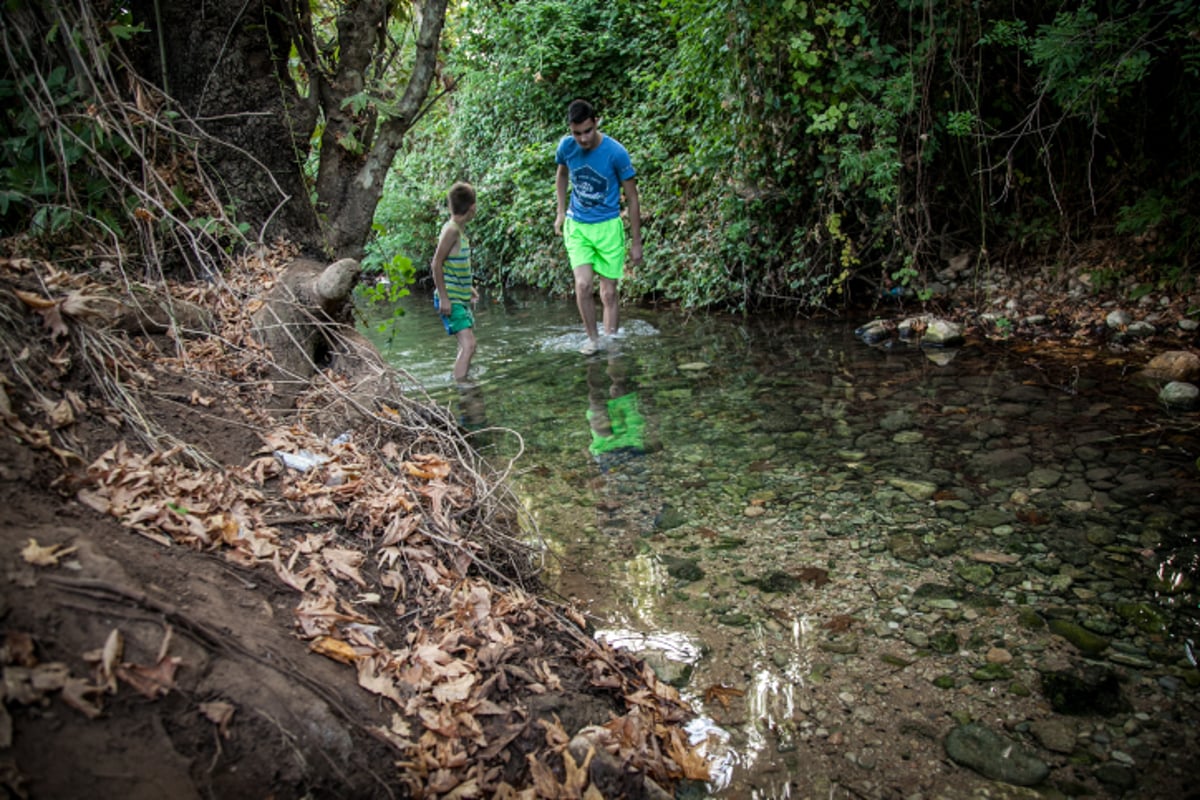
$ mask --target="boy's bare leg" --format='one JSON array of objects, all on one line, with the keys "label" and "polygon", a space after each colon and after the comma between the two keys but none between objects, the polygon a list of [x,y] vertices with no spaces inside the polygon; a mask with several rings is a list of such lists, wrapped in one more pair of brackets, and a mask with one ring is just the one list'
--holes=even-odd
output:
[{"label": "boy's bare leg", "polygon": [[576,302],[588,337],[593,341],[598,339],[595,303],[593,295],[593,282],[594,276],[592,264],[579,265],[574,269]]},{"label": "boy's bare leg", "polygon": [[616,280],[600,276],[600,293],[603,310],[604,333],[610,336],[615,335],[619,328],[619,305]]}]

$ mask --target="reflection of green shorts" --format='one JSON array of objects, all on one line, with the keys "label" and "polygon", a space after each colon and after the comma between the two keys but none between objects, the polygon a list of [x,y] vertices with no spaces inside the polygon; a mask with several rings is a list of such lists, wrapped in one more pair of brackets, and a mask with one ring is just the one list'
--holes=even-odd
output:
[{"label": "reflection of green shorts", "polygon": [[[602,453],[623,450],[644,454],[644,431],[646,423],[638,407],[638,396],[636,392],[630,392],[619,397],[609,400],[606,405],[609,426],[612,432],[608,435],[599,434],[593,427],[592,434],[592,442],[588,449],[596,457]],[[590,424],[597,413],[589,409],[586,416]]]},{"label": "reflection of green shorts", "polygon": [[564,223],[564,237],[571,269],[584,265],[590,264],[597,275],[616,280],[622,278],[626,255],[624,226],[620,216],[600,223],[582,223],[568,217]]},{"label": "reflection of green shorts", "polygon": [[[464,304],[457,302],[451,302],[451,312],[448,316],[438,313],[442,323],[448,334],[452,335],[456,333],[474,327],[473,312]],[[439,308],[439,297],[435,294],[433,298],[435,310]]]}]

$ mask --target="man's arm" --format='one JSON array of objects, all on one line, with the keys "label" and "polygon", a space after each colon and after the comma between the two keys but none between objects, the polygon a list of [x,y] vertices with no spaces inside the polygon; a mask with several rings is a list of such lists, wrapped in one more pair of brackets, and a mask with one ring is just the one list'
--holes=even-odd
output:
[{"label": "man's arm", "polygon": [[640,201],[635,178],[631,178],[622,182],[622,186],[625,194],[629,221],[631,242],[630,255],[631,263],[635,265],[643,263],[643,250],[641,230],[640,207]]},{"label": "man's arm", "polygon": [[569,182],[569,168],[563,164],[558,164],[556,172],[556,214],[554,226],[556,235],[562,235],[562,228],[566,213],[567,203],[567,193]]}]

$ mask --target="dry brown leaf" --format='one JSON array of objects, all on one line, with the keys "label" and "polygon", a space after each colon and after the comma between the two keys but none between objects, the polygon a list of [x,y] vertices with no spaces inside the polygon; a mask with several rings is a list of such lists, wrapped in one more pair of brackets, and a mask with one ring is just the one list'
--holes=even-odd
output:
[{"label": "dry brown leaf", "polygon": [[369,619],[355,612],[349,613],[338,609],[336,596],[328,595],[315,596],[308,592],[301,600],[294,612],[304,634],[309,638],[314,638],[319,635],[330,635],[334,626],[341,622],[369,622]]},{"label": "dry brown leaf", "polygon": [[361,587],[365,587],[366,583],[359,572],[359,568],[365,559],[365,555],[362,551],[349,549],[335,548],[325,548],[321,554],[330,571],[335,575],[352,581]]},{"label": "dry brown leaf", "polygon": [[60,430],[70,426],[76,421],[75,410],[71,403],[66,398],[55,403],[51,402],[48,398],[43,398],[41,403],[42,409],[47,415],[50,421],[52,430]]},{"label": "dry brown leaf", "polygon": [[550,691],[559,691],[562,689],[560,680],[556,674],[552,671],[548,663],[544,659],[534,662],[533,669],[539,682],[547,686]]},{"label": "dry brown leaf", "polygon": [[472,673],[466,673],[455,679],[437,684],[433,690],[434,697],[441,703],[446,704],[465,701],[470,695],[470,691],[476,681],[476,675]]},{"label": "dry brown leaf", "polygon": [[366,728],[368,732],[387,744],[393,747],[399,752],[406,755],[416,746],[411,737],[411,730],[406,720],[399,714],[393,713],[391,726],[387,729],[380,726]]},{"label": "dry brown leaf", "polygon": [[333,660],[349,665],[354,663],[358,659],[358,654],[352,646],[344,641],[327,636],[321,636],[312,642],[310,649]]},{"label": "dry brown leaf", "polygon": [[61,662],[51,662],[33,667],[30,676],[30,683],[35,690],[44,693],[62,690],[70,678],[70,671],[68,666]]},{"label": "dry brown leaf", "polygon": [[207,719],[217,725],[220,736],[226,739],[230,738],[229,726],[236,709],[232,704],[224,701],[211,701],[199,703],[199,710]]},{"label": "dry brown leaf", "polygon": [[409,461],[405,461],[402,466],[409,475],[428,480],[436,478],[444,478],[450,475],[451,469],[449,462],[436,454],[415,454]]},{"label": "dry brown leaf", "polygon": [[3,648],[0,652],[0,663],[7,665],[15,665],[32,667],[38,664],[34,649],[35,645],[32,635],[27,632],[16,630],[8,630],[5,635]]},{"label": "dry brown leaf", "polygon": [[93,686],[83,679],[71,678],[62,689],[61,696],[64,702],[84,714],[90,719],[95,719],[101,715],[102,709],[97,702],[93,702],[91,698],[98,698],[103,695],[104,687]]},{"label": "dry brown leaf", "polygon": [[[403,497],[395,496],[382,511],[391,515],[380,544],[380,548],[386,548],[404,541],[419,528],[420,518],[407,514],[416,508],[416,504]],[[394,512],[394,508],[401,508],[406,514],[402,515]]]},{"label": "dry brown leaf", "polygon": [[850,615],[841,614],[834,616],[827,622],[822,625],[822,628],[835,632],[843,632],[850,629],[856,620]]},{"label": "dry brown leaf", "polygon": [[547,745],[557,750],[565,748],[569,742],[570,738],[557,715],[554,715],[552,720],[540,719],[537,724],[547,732],[545,737]]},{"label": "dry brown leaf", "polygon": [[460,785],[462,776],[453,771],[446,769],[437,769],[426,780],[426,784],[425,789],[433,794],[433,796],[440,796],[448,793]]},{"label": "dry brown leaf", "polygon": [[445,795],[445,800],[470,800],[484,796],[482,789],[479,786],[476,778],[472,777],[461,783],[451,791]]},{"label": "dry brown leaf", "polygon": [[564,613],[570,621],[577,625],[580,629],[587,630],[587,622],[585,617],[582,612],[573,605],[569,605],[564,608]]},{"label": "dry brown leaf", "polygon": [[434,480],[417,488],[415,492],[428,498],[430,502],[430,508],[436,520],[444,526],[448,524],[448,519],[444,507],[453,496],[459,494],[461,490],[456,487],[447,484],[440,480]]},{"label": "dry brown leaf", "polygon": [[707,781],[710,777],[708,762],[698,747],[691,747],[685,739],[683,732],[677,728],[670,728],[667,734],[666,751],[669,756],[683,771],[685,777],[690,780]]},{"label": "dry brown leaf", "polygon": [[119,677],[148,699],[156,699],[169,693],[171,689],[175,688],[174,677],[178,667],[182,662],[182,658],[167,656],[162,658],[153,666],[147,666],[135,664],[124,664],[118,667],[116,673]]},{"label": "dry brown leaf", "polygon": [[21,551],[21,555],[24,561],[35,566],[57,566],[61,558],[78,550],[77,546],[66,547],[61,544],[57,544],[46,546],[39,545],[35,538],[30,538],[25,546]]},{"label": "dry brown leaf", "polygon": [[4,701],[10,701],[19,703],[23,705],[30,705],[41,700],[42,694],[33,687],[32,680],[33,668],[14,666],[10,665],[3,670],[2,681],[0,685]]},{"label": "dry brown leaf", "polygon": [[418,713],[421,721],[428,730],[435,732],[449,739],[457,739],[460,735],[458,721],[452,711],[444,706],[437,709],[427,708],[421,708]]},{"label": "dry brown leaf", "polygon": [[569,749],[562,752],[564,771],[563,789],[571,796],[581,796],[585,787],[590,784],[588,769],[595,754],[595,747],[589,747],[582,764],[577,764]]},{"label": "dry brown leaf", "polygon": [[52,339],[61,339],[69,336],[69,330],[63,317],[61,306],[56,303],[51,306],[37,311],[43,318],[43,325],[50,330]]},{"label": "dry brown leaf", "polygon": [[332,541],[334,535],[331,531],[326,533],[318,534],[312,533],[305,536],[296,544],[296,551],[302,554],[309,555],[318,553]]},{"label": "dry brown leaf", "polygon": [[32,309],[39,311],[45,310],[54,307],[58,302],[32,293],[17,289],[11,291],[23,302]]},{"label": "dry brown leaf", "polygon": [[561,785],[554,774],[553,770],[539,759],[535,753],[528,753],[527,758],[530,768],[530,775],[533,780],[533,787],[536,791],[536,797],[543,798],[556,798],[564,796],[560,793]]},{"label": "dry brown leaf", "polygon": [[818,589],[829,582],[828,571],[822,568],[814,567],[803,567],[797,571],[796,576],[799,580],[813,583]]},{"label": "dry brown leaf", "polygon": [[708,687],[704,693],[704,700],[706,704],[711,704],[714,700],[720,703],[723,709],[728,711],[731,699],[744,696],[744,691],[733,687],[728,687],[721,684],[715,684]]},{"label": "dry brown leaf", "polygon": [[71,291],[62,302],[61,307],[64,314],[77,318],[84,318],[93,317],[106,318],[112,316],[119,307],[119,302],[112,298],[96,294],[88,294],[78,291]]},{"label": "dry brown leaf", "polygon": [[400,696],[394,681],[390,676],[379,674],[379,666],[374,658],[362,658],[357,662],[358,670],[358,684],[369,691],[392,700],[398,706],[403,707],[404,703]]},{"label": "dry brown leaf", "polygon": [[119,629],[114,628],[110,633],[100,654],[98,667],[103,683],[100,685],[110,693],[115,693],[117,689],[116,671],[121,661],[124,646],[123,637]]}]

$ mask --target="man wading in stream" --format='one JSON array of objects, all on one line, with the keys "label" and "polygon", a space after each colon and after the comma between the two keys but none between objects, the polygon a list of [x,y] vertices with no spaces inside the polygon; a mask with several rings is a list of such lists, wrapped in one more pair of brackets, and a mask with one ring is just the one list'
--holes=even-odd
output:
[{"label": "man wading in stream", "polygon": [[[624,276],[626,255],[624,226],[620,216],[620,196],[623,188],[628,211],[630,234],[629,259],[632,267],[641,264],[643,255],[640,222],[640,207],[633,166],[628,151],[616,140],[600,132],[598,119],[591,104],[583,100],[573,100],[568,107],[567,118],[570,134],[561,140],[556,151],[556,234],[563,235],[570,264],[574,272],[576,300],[588,338],[580,352],[589,355],[605,348],[605,342],[598,333],[594,295],[594,277],[599,276],[599,289],[603,312],[603,332],[606,337],[616,335],[619,325],[617,281]],[[568,206],[568,185],[571,189]]]}]

